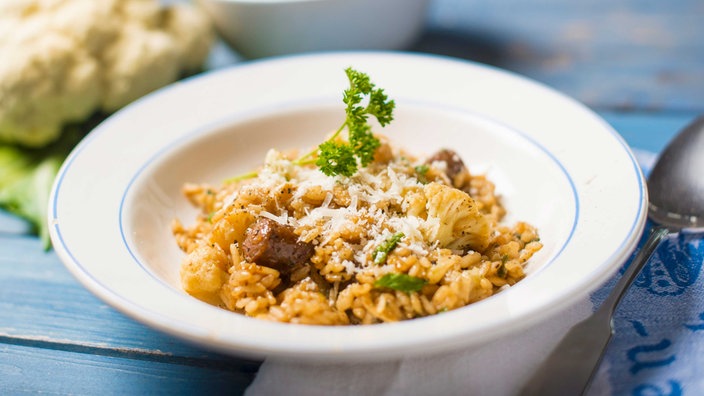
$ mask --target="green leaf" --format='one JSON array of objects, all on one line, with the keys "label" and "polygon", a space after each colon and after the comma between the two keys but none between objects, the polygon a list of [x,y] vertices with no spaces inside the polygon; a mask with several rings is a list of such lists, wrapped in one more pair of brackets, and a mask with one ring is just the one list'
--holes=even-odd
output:
[{"label": "green leaf", "polygon": [[376,89],[371,92],[368,105],[366,111],[369,114],[375,117],[381,126],[385,126],[393,120],[393,111],[395,107],[395,103],[393,100],[389,101],[387,96],[382,89]]},{"label": "green leaf", "polygon": [[429,166],[426,164],[423,164],[419,165],[414,168],[417,174],[417,178],[420,183],[425,184],[428,182],[426,175],[429,170]]},{"label": "green leaf", "polygon": [[0,161],[3,165],[3,171],[0,177],[0,207],[29,221],[32,225],[35,231],[41,238],[44,248],[48,249],[50,244],[47,221],[47,212],[48,200],[53,181],[63,160],[64,156],[54,155],[43,158],[35,156],[34,153],[25,153],[20,149],[6,146],[0,149]]},{"label": "green leaf", "polygon": [[379,140],[372,134],[370,125],[365,124],[360,125],[350,128],[349,142],[352,147],[355,154],[360,160],[361,166],[366,166],[373,161],[375,151],[381,144]]},{"label": "green leaf", "polygon": [[374,286],[378,288],[387,288],[408,293],[420,291],[427,282],[426,280],[405,274],[395,273],[388,273],[375,281]]},{"label": "green leaf", "polygon": [[104,119],[106,115],[96,114],[84,123],[69,125],[65,127],[59,140],[43,148],[26,148],[9,145],[0,145],[0,208],[4,209],[29,221],[42,242],[45,249],[50,247],[47,211],[49,197],[53,182],[61,165],[74,146],[84,137],[87,132]]},{"label": "green leaf", "polygon": [[353,175],[357,170],[357,164],[352,147],[343,143],[332,141],[326,141],[319,146],[320,152],[316,164],[324,174],[330,176],[337,175],[341,175],[349,177]]}]

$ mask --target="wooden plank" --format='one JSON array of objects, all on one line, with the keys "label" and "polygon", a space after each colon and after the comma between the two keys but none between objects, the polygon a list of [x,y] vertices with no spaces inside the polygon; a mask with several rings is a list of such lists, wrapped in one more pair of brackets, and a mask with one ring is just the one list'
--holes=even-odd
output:
[{"label": "wooden plank", "polygon": [[79,284],[65,268],[53,252],[44,252],[38,240],[32,237],[0,238],[0,342],[33,345],[41,343],[54,348],[72,349],[81,346],[114,350],[121,354],[153,354],[152,359],[167,360],[174,356],[218,360],[250,370],[259,364],[247,359],[238,359],[212,353],[200,348],[194,347],[170,336],[151,329],[123,315],[100,301]]},{"label": "wooden plank", "polygon": [[48,349],[0,344],[0,393],[7,394],[41,393],[52,394],[93,395],[153,395],[222,394],[235,395],[242,394],[254,377],[254,372],[243,372],[226,367],[185,365],[171,362],[157,362]]},{"label": "wooden plank", "polygon": [[547,0],[513,0],[488,2],[476,0],[436,0],[432,4],[428,21],[428,34],[415,46],[415,50],[444,54],[475,60],[518,72],[547,84],[598,109],[671,109],[704,111],[704,40],[704,25],[699,20],[704,13],[704,3],[696,0],[669,2],[630,0],[615,2],[600,0],[571,1]]}]

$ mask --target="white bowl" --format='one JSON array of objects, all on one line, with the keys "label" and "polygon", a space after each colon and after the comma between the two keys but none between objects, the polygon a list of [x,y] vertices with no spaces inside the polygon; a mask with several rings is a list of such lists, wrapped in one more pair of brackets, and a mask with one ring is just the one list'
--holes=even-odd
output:
[{"label": "white bowl", "polygon": [[[628,147],[605,122],[585,107],[556,92],[518,76],[476,64],[439,57],[391,53],[336,53],[332,54],[286,57],[249,63],[188,80],[150,95],[123,109],[95,129],[70,155],[57,177],[50,201],[50,231],[55,250],[69,269],[86,287],[115,307],[141,322],[182,338],[226,352],[252,356],[288,357],[303,360],[366,361],[440,352],[479,345],[520,332],[583,299],[616,272],[636,245],[645,223],[647,198],[644,179]],[[178,189],[186,181],[217,183],[260,164],[268,148],[306,148],[316,143],[344,117],[341,92],[347,83],[343,68],[350,66],[365,72],[397,102],[396,120],[382,131],[399,145],[422,156],[447,145],[457,150],[471,169],[484,169],[496,183],[513,221],[521,219],[538,226],[544,248],[532,258],[526,279],[499,294],[469,306],[435,316],[391,324],[333,327],[283,324],[254,319],[208,305],[184,293],[179,284],[180,252],[170,232],[171,219],[192,219],[195,213]]]},{"label": "white bowl", "polygon": [[424,28],[429,0],[197,0],[210,17],[221,36],[238,52],[248,58],[316,51],[337,50],[388,50],[405,49],[417,39]]}]

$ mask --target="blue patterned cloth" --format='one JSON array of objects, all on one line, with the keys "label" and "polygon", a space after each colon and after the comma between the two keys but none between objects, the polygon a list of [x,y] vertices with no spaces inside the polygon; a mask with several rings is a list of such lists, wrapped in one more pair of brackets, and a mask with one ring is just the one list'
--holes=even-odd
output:
[{"label": "blue patterned cloth", "polygon": [[[623,299],[614,316],[615,333],[598,376],[609,385],[610,393],[614,395],[704,395],[704,277],[701,272],[704,259],[704,233],[681,232],[669,236],[658,247]],[[604,299],[615,283],[615,278],[591,296],[596,306]],[[637,152],[642,167],[647,174],[652,164],[652,157]],[[592,394],[603,394],[604,389],[596,386]],[[645,241],[649,232],[647,229],[641,243]]]}]

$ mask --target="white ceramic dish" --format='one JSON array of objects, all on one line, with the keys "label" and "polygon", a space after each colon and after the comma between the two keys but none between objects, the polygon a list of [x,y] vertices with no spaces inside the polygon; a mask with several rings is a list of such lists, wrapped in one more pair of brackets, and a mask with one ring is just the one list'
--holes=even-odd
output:
[{"label": "white ceramic dish", "polygon": [[405,49],[416,41],[425,27],[429,0],[217,0],[195,0],[212,19],[220,35],[237,51],[246,57],[251,58],[315,51],[344,50],[392,50]]},{"label": "white ceramic dish", "polygon": [[[360,53],[299,56],[254,62],[177,83],[128,106],[97,127],[72,153],[57,176],[50,203],[51,236],[55,249],[70,271],[91,291],[116,308],[138,320],[163,331],[226,352],[254,356],[292,357],[297,359],[368,360],[434,352],[486,342],[516,332],[547,318],[594,290],[618,269],[634,248],[644,227],[647,197],[643,177],[628,147],[604,121],[580,104],[548,88],[513,74],[475,64],[439,57],[393,53]],[[512,288],[473,305],[436,316],[391,324],[335,328],[274,323],[249,318],[210,306],[185,294],[179,286],[178,272],[182,255],[170,235],[170,221],[180,217],[187,225],[196,214],[179,192],[182,183],[191,181],[216,183],[260,164],[268,148],[309,147],[320,142],[324,135],[339,124],[344,113],[340,94],[347,84],[343,69],[349,65],[365,72],[397,102],[396,120],[383,131],[398,144],[422,156],[448,145],[459,152],[472,171],[483,170],[496,182],[511,215],[509,221],[523,219],[539,227],[544,248],[532,259],[528,277]]]}]

